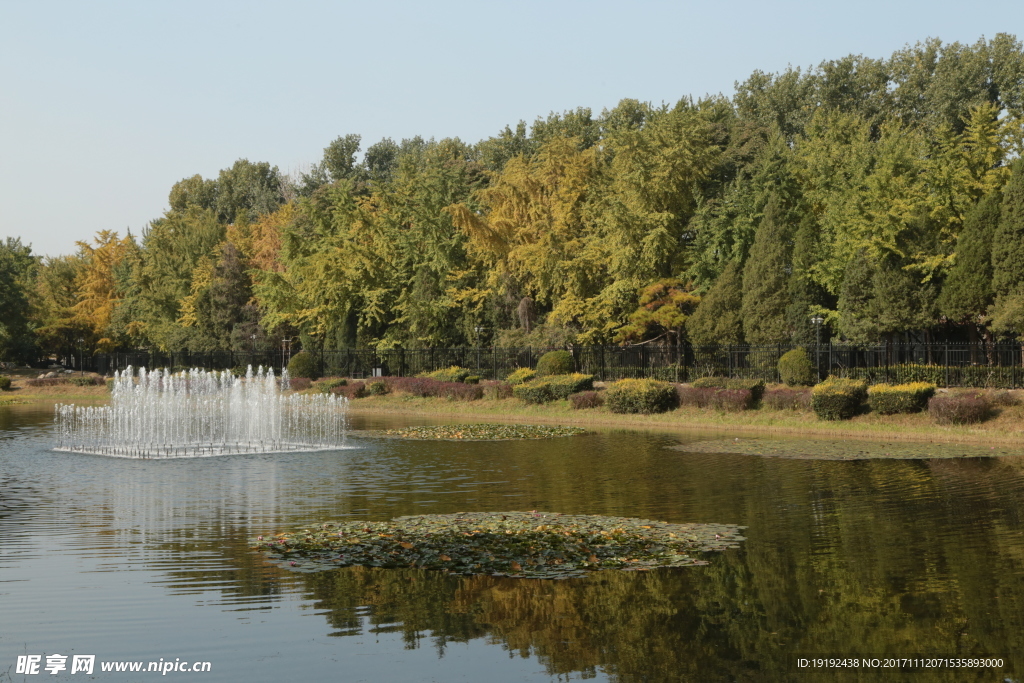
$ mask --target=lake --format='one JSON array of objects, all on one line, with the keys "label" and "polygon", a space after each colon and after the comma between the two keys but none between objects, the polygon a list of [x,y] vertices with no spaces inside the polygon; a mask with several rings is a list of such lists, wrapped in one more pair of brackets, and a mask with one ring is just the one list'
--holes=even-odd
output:
[{"label": "lake", "polygon": [[[819,461],[689,452],[672,448],[696,435],[603,429],[582,436],[536,441],[457,443],[350,438],[348,450],[154,461],[54,453],[50,406],[0,407],[0,680],[79,680],[70,671],[22,677],[14,664],[23,655],[96,655],[95,681],[146,680],[159,674],[99,672],[100,661],[209,661],[210,672],[166,674],[209,681],[270,680],[394,681],[767,681],[812,680],[1018,681],[1024,671],[1024,463],[1014,458]],[[531,510],[747,525],[741,549],[706,555],[708,566],[638,572],[599,571],[586,578],[557,581],[358,568],[305,573],[284,569],[249,548],[252,537],[327,520],[384,520],[407,514]],[[814,670],[797,665],[801,657],[999,657],[1002,668]],[[353,416],[351,427],[368,430],[418,421]]]}]

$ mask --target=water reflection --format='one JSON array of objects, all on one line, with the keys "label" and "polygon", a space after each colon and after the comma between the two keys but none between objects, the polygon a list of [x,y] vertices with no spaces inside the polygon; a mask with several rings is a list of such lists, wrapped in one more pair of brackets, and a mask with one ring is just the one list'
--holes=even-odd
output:
[{"label": "water reflection", "polygon": [[[820,462],[687,453],[668,449],[678,437],[616,431],[552,441],[476,444],[363,441],[363,450],[326,454],[231,457],[182,462],[135,462],[49,453],[44,444],[45,423],[24,412],[0,434],[0,599],[20,626],[0,625],[0,651],[6,658],[12,637],[52,649],[54,623],[34,615],[54,591],[67,603],[66,621],[116,632],[128,654],[151,646],[147,636],[113,624],[131,613],[125,601],[144,605],[162,620],[161,638],[182,650],[218,636],[239,642],[235,673],[268,671],[246,661],[269,648],[283,651],[281,662],[301,663],[310,678],[342,661],[403,662],[399,680],[457,679],[481,668],[493,680],[608,677],[624,680],[998,680],[1022,670],[1024,594],[1021,461],[1003,460]],[[588,579],[553,582],[354,568],[314,574],[286,572],[248,549],[250,536],[342,516],[382,520],[404,513],[531,509],[749,525],[743,550],[713,555],[710,566],[639,574],[601,573]],[[795,669],[801,655],[1003,655],[1009,665],[1005,671],[843,672],[823,677]],[[429,671],[423,658],[406,661],[402,652],[427,656],[441,668]],[[87,601],[70,589],[84,583],[94,587]],[[206,628],[214,613],[228,618]],[[329,643],[303,649],[319,636]]]}]

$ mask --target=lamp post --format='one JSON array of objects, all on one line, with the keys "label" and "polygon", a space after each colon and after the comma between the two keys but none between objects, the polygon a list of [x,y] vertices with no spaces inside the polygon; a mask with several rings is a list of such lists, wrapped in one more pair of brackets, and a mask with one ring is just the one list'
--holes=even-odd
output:
[{"label": "lamp post", "polygon": [[811,323],[815,325],[816,333],[816,369],[818,380],[821,381],[820,362],[820,338],[821,326],[825,319],[819,315],[814,315],[810,320]]},{"label": "lamp post", "polygon": [[84,341],[85,341],[83,337],[79,337],[77,341],[78,341],[80,353],[80,375],[84,377]]},{"label": "lamp post", "polygon": [[257,337],[258,336],[254,333],[250,335],[251,344],[250,345],[250,366],[255,359],[255,342]]}]

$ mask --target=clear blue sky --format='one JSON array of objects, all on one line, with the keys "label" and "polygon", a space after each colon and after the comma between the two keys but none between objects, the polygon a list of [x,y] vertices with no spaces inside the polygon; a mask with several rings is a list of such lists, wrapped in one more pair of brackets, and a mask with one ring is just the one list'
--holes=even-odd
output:
[{"label": "clear blue sky", "polygon": [[138,232],[167,208],[167,195],[174,182],[198,172],[210,178],[239,158],[272,162],[285,173],[320,159],[323,147],[340,134],[361,133],[365,146],[385,137],[459,137],[471,143],[496,133],[507,124],[585,105],[598,112],[628,97],[657,103],[717,92],[728,94],[754,70],[778,71],[790,64],[804,67],[852,53],[880,58],[927,37],[971,43],[1002,31],[1024,37],[1024,2],[995,0],[983,3],[903,1],[871,2],[512,2],[159,2],[35,2],[0,0],[0,237],[19,236],[39,253],[54,255],[75,251],[74,242],[103,229]]}]

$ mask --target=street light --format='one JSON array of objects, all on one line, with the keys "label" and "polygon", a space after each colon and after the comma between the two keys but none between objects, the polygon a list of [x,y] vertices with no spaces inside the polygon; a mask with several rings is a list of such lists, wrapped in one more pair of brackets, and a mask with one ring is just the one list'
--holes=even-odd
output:
[{"label": "street light", "polygon": [[83,337],[79,337],[77,341],[79,345],[80,351],[80,375],[84,377],[84,341],[85,341]]},{"label": "street light", "polygon": [[815,315],[811,317],[810,322],[816,327],[816,369],[819,382],[821,380],[820,363],[820,338],[821,326],[825,319],[820,315]]}]

